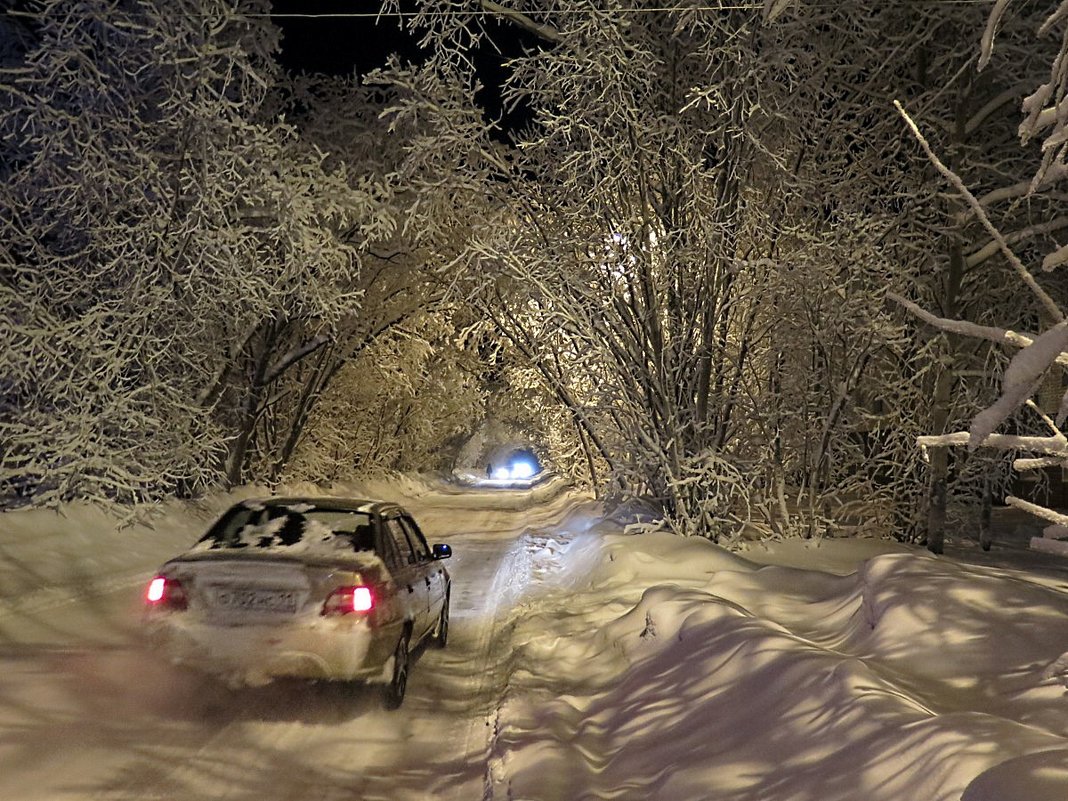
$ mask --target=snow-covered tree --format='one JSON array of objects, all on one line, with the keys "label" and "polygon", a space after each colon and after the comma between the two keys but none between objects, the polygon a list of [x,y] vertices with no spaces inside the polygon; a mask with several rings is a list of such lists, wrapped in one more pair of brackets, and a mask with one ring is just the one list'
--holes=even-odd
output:
[{"label": "snow-covered tree", "polygon": [[482,416],[483,393],[476,353],[454,330],[451,309],[415,314],[390,334],[376,338],[354,358],[346,361],[321,397],[307,425],[307,433],[285,471],[284,478],[312,480],[327,484],[349,477],[355,473],[452,469],[460,448]]},{"label": "snow-covered tree", "polygon": [[[967,61],[953,46],[983,10],[771,3],[764,17],[748,9],[635,9],[610,2],[580,10],[549,2],[486,4],[468,14],[427,1],[415,19],[434,55],[427,69],[394,72],[399,116],[437,120],[417,156],[491,210],[482,228],[472,232],[468,255],[488,277],[476,301],[576,423],[574,428],[617,490],[655,495],[682,530],[705,532],[755,514],[775,530],[815,530],[838,509],[866,498],[887,504],[896,526],[926,527],[913,511],[925,508],[912,435],[974,412],[997,371],[996,352],[956,348],[917,332],[885,298],[885,287],[964,308],[992,309],[1001,296],[986,266],[989,247],[981,229],[941,201],[920,157],[906,148],[886,108],[904,86],[929,118],[943,120],[963,166],[994,179],[1006,163],[1005,127],[976,133],[977,126],[1006,111],[1007,86],[1034,66],[1026,57],[1000,80],[962,81]],[[510,60],[505,103],[528,110],[534,124],[509,133],[517,152],[501,156],[471,96],[478,90],[468,69],[473,48],[490,46],[493,28],[485,11],[529,34],[526,52]],[[978,459],[931,474],[931,494],[946,496],[945,482],[982,482]],[[959,256],[968,273],[942,270],[940,252],[950,263]],[[943,349],[933,367],[921,354]]]},{"label": "snow-covered tree", "polygon": [[[3,72],[0,124],[6,157],[0,196],[0,295],[3,414],[2,481],[5,504],[30,496],[38,503],[75,496],[126,499],[192,489],[218,479],[228,451],[233,476],[266,378],[286,370],[313,350],[360,301],[352,279],[358,266],[354,250],[337,235],[363,207],[339,171],[325,169],[323,155],[298,145],[292,128],[270,114],[264,100],[276,77],[277,33],[263,14],[267,6],[244,6],[247,16],[221,0],[44,3],[29,16],[37,40],[19,65]],[[281,355],[268,349],[295,317],[304,321],[306,335]]]},{"label": "snow-covered tree", "polygon": [[760,46],[763,33],[750,12],[647,14],[614,8],[555,15],[552,2],[507,16],[545,41],[513,61],[505,102],[527,104],[535,118],[532,129],[512,133],[518,149],[502,157],[468,96],[475,88],[456,38],[459,33],[477,42],[486,37],[481,14],[438,14],[429,2],[414,24],[425,24],[436,56],[424,70],[395,72],[393,85],[411,98],[398,103],[398,116],[436,117],[437,138],[420,151],[450,162],[450,171],[491,213],[469,239],[468,256],[487,278],[476,298],[509,343],[538,371],[549,394],[574,418],[578,439],[611,469],[606,479],[620,492],[652,495],[681,529],[714,535],[719,523],[735,518],[747,481],[738,458],[746,413],[741,378],[748,367],[751,340],[771,316],[760,290],[768,272],[755,256],[767,219],[763,193],[748,182],[761,162],[777,163],[763,132],[783,122],[772,110],[789,92],[778,80],[790,67]]},{"label": "snow-covered tree", "polygon": [[[807,36],[818,56],[800,87],[797,113],[816,123],[804,137],[800,198],[817,199],[806,211],[828,224],[811,230],[823,241],[814,250],[825,265],[841,262],[841,279],[826,286],[850,302],[833,304],[850,315],[840,319],[833,310],[819,315],[820,327],[837,327],[852,340],[855,352],[848,361],[867,366],[854,394],[843,396],[840,435],[832,438],[834,448],[860,446],[865,459],[845,458],[847,483],[867,482],[874,505],[892,508],[897,536],[926,540],[938,550],[949,500],[978,502],[985,486],[988,495],[1005,486],[1004,463],[981,454],[954,460],[946,450],[932,451],[932,468],[921,470],[910,441],[920,433],[952,427],[974,414],[991,393],[1002,362],[996,349],[972,346],[954,337],[935,336],[883,301],[887,286],[933,308],[962,310],[973,315],[1015,315],[1018,302],[1005,291],[1009,281],[994,259],[986,231],[945,194],[920,155],[903,140],[895,117],[887,114],[893,98],[908,95],[910,107],[937,136],[958,167],[983,186],[997,187],[1022,164],[1012,138],[1011,100],[1035,71],[1038,59],[1019,42],[1004,67],[975,81],[969,52],[957,45],[974,30],[986,10],[967,6],[826,5],[797,3],[779,9],[775,21],[788,37]],[[1006,207],[1000,212],[1020,225],[1021,239],[1049,234],[1040,208]]]},{"label": "snow-covered tree", "polygon": [[[1065,25],[1068,5],[1063,3],[1039,24],[1030,6],[1020,16],[1005,16],[1009,3],[998,2],[989,16],[979,58],[980,76],[997,71],[1000,62],[1016,65],[1022,53],[1049,59],[1049,81],[1034,89],[1032,84],[1017,85],[995,98],[1002,105],[1021,99],[1025,117],[1018,129],[1024,148],[1017,153],[1017,164],[1030,162],[1030,169],[1012,169],[998,185],[983,185],[953,162],[913,115],[899,105],[899,110],[932,164],[951,187],[959,216],[973,220],[983,228],[988,241],[967,260],[996,258],[1013,280],[1017,314],[969,320],[955,309],[939,315],[901,297],[899,302],[925,323],[970,342],[994,343],[1013,354],[1002,376],[1000,396],[974,416],[968,429],[920,437],[921,446],[939,453],[954,445],[966,445],[970,453],[985,447],[1023,454],[1013,462],[1018,471],[1061,467],[1068,465],[1063,426],[1068,404],[1062,400],[1059,410],[1044,409],[1033,400],[1042,384],[1063,373],[1068,361],[1064,311],[1068,295],[1055,276],[1066,251],[1058,242],[1068,222],[1059,212],[1061,197],[1058,186],[1064,175],[1063,114],[1057,111],[1064,96],[1067,33],[1062,33],[1059,51],[1037,47],[1030,30],[1043,34]],[[1061,527],[1068,518],[1023,499],[1008,497],[1007,502],[1033,512]],[[1031,214],[1023,219],[1003,213],[1006,205],[1012,212],[1024,208]],[[1031,140],[1044,137],[1040,153],[1026,147]],[[1036,267],[1051,276],[1036,274]]]},{"label": "snow-covered tree", "polygon": [[462,274],[428,262],[424,249],[433,227],[416,223],[448,188],[413,187],[418,171],[402,178],[399,172],[408,147],[419,131],[388,124],[381,116],[387,100],[378,88],[364,86],[359,77],[297,76],[287,94],[287,116],[299,129],[302,142],[327,154],[326,166],[343,169],[352,192],[369,199],[364,212],[337,234],[357,253],[362,268],[354,284],[360,295],[360,307],[340,322],[335,337],[284,381],[277,383],[253,461],[254,473],[271,478],[325,476],[336,479],[353,470],[413,468],[423,456],[436,468],[448,460],[449,448],[442,444],[460,438],[457,420],[465,419],[468,434],[481,414],[481,393],[468,378],[470,355],[464,345],[461,296]]}]

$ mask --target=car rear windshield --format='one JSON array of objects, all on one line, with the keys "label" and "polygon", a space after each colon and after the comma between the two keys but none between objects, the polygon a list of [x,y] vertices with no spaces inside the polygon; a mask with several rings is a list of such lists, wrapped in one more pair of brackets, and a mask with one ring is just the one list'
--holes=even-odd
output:
[{"label": "car rear windshield", "polygon": [[374,552],[374,546],[371,516],[365,513],[345,510],[321,509],[308,504],[276,505],[243,504],[229,510],[196,545],[195,550],[216,549],[285,549],[289,551],[360,552]]}]

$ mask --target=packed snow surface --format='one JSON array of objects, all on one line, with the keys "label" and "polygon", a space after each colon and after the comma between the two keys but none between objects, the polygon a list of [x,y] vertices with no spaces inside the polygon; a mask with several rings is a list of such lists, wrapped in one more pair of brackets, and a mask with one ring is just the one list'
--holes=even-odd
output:
[{"label": "packed snow surface", "polygon": [[407,799],[827,801],[1064,801],[1068,794],[1068,574],[1059,558],[996,547],[990,555],[959,547],[943,558],[877,539],[770,543],[732,554],[706,541],[662,534],[626,535],[591,502],[551,482],[528,489],[463,487],[412,478],[330,491],[406,502],[432,541],[453,545],[452,635],[447,649],[416,654],[405,705],[395,712],[382,711],[376,692],[284,682],[238,691],[169,665],[142,643],[138,595],[157,564],[190,546],[234,496],[165,507],[150,524],[124,526],[95,509],[9,513],[0,522],[0,799]]}]

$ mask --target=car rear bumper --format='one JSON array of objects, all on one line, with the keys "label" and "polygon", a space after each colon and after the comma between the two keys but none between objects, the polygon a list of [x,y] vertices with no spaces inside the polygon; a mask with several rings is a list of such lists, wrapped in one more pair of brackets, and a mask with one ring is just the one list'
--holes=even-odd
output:
[{"label": "car rear bumper", "polygon": [[147,620],[148,641],[172,661],[217,676],[234,685],[260,685],[282,676],[314,680],[387,681],[389,676],[388,650],[376,645],[381,639],[381,632],[373,632],[363,621],[355,624],[347,620],[318,620],[306,626],[288,625],[220,625],[176,615]]}]

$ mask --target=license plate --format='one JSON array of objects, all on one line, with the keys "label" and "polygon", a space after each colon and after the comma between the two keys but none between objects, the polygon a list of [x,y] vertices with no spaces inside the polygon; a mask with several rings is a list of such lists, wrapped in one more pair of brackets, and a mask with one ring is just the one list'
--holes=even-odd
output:
[{"label": "license plate", "polygon": [[215,595],[216,604],[223,609],[261,612],[292,613],[297,610],[297,593],[292,591],[267,590],[251,588],[225,588],[216,590]]}]

